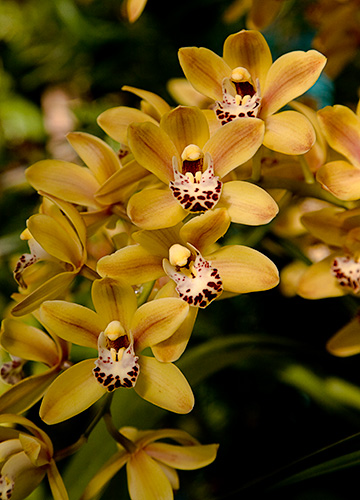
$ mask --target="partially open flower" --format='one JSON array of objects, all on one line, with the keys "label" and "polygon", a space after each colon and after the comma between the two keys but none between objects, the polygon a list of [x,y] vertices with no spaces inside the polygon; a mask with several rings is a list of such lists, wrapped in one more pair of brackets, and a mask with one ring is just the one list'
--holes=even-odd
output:
[{"label": "partially open flower", "polygon": [[[179,489],[179,478],[176,469],[185,470],[194,470],[208,465],[215,460],[218,448],[217,444],[202,445],[185,431],[173,429],[165,429],[157,431],[139,431],[132,427],[126,427],[119,430],[133,445],[131,451],[118,444],[118,450],[90,481],[80,500],[90,500],[97,498],[111,478],[115,476],[122,467],[126,465],[129,492],[131,500],[153,500],[158,499],[173,500],[173,491]],[[176,443],[159,442],[164,439],[174,441]]]},{"label": "partially open flower", "polygon": [[60,500],[67,500],[68,496],[64,485],[53,458],[53,446],[48,436],[28,419],[12,414],[1,414],[0,419],[1,436],[0,449],[1,462],[0,467],[0,498],[6,500],[24,500],[40,483],[47,474],[53,498]]},{"label": "partially open flower", "polygon": [[339,296],[349,293],[358,294],[360,290],[360,241],[359,218],[359,209],[347,210],[337,207],[330,207],[306,214],[302,218],[302,222],[312,235],[329,246],[329,253],[325,258],[309,266],[300,279],[297,293],[305,298],[314,299]]}]

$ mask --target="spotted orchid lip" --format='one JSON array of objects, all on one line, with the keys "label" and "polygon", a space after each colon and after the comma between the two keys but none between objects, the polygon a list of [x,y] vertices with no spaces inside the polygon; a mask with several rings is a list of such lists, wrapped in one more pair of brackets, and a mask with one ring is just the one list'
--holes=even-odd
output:
[{"label": "spotted orchid lip", "polygon": [[109,393],[116,389],[122,387],[131,388],[135,386],[140,369],[138,358],[135,354],[133,342],[129,343],[128,347],[121,347],[120,349],[110,348],[107,344],[107,339],[105,334],[101,331],[98,341],[98,357],[95,363],[95,367],[93,373],[98,382],[105,387]]},{"label": "spotted orchid lip", "polygon": [[341,286],[349,289],[356,293],[360,292],[360,263],[350,256],[337,256],[333,261],[331,267],[331,271],[338,281]]},{"label": "spotted orchid lip", "polygon": [[260,109],[261,99],[258,79],[257,82],[257,90],[256,92],[250,84],[252,90],[248,93],[244,95],[237,94],[233,96],[233,92],[230,86],[231,85],[228,79],[224,79],[222,86],[223,98],[222,102],[217,101],[214,107],[214,109],[216,116],[222,125],[224,125],[238,118],[248,117],[251,118],[257,118]]},{"label": "spotted orchid lip", "polygon": [[174,181],[170,181],[169,185],[174,197],[184,209],[190,212],[203,212],[212,209],[219,201],[222,189],[222,184],[218,176],[215,176],[213,163],[209,154],[207,153],[204,158],[204,164],[206,168],[204,172],[199,171],[194,175],[190,175],[184,174],[179,171],[177,157],[173,158]]},{"label": "spotted orchid lip", "polygon": [[211,266],[210,262],[206,260],[194,246],[188,243],[188,245],[193,255],[193,259],[189,260],[190,265],[183,268],[170,264],[169,259],[164,259],[163,266],[166,273],[176,284],[176,290],[180,298],[192,306],[201,308],[205,308],[222,293],[223,287],[221,277],[217,269]]}]

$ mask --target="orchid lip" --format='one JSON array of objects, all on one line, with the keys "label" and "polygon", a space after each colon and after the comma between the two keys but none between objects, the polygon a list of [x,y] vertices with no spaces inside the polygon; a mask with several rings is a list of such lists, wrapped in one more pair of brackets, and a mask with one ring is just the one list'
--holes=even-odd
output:
[{"label": "orchid lip", "polygon": [[[252,84],[248,82],[229,82],[229,80],[225,78],[222,85],[223,93],[223,98],[222,102],[217,101],[214,107],[215,114],[219,121],[224,125],[238,118],[248,117],[251,118],[257,118],[261,104],[261,98],[260,93],[259,82],[257,79],[257,90],[255,90]],[[230,86],[234,83],[236,91],[234,96],[234,89]]]},{"label": "orchid lip", "polygon": [[337,256],[333,261],[331,267],[331,272],[336,278],[340,286],[347,288],[351,290],[355,293],[358,293],[360,290],[360,262],[358,262],[350,256]]},{"label": "orchid lip", "polygon": [[[169,251],[172,265],[167,258],[163,260],[163,266],[166,273],[176,284],[176,290],[182,300],[186,301],[189,305],[201,308],[205,308],[222,293],[223,287],[221,278],[217,269],[211,266],[210,262],[206,260],[194,246],[188,243],[188,246],[191,251],[191,255],[183,266],[179,264],[182,262],[174,262],[174,252],[171,251],[173,247],[182,247],[179,245],[173,245]],[[176,253],[182,257],[179,248],[175,248]]]},{"label": "orchid lip", "polygon": [[204,172],[200,169],[193,171],[186,170],[185,174],[179,171],[177,158],[173,157],[173,164],[174,180],[169,183],[170,190],[175,198],[185,210],[192,212],[203,212],[214,208],[220,198],[222,188],[222,184],[218,177],[214,173],[214,169],[210,155],[206,153],[204,159],[205,168]]}]

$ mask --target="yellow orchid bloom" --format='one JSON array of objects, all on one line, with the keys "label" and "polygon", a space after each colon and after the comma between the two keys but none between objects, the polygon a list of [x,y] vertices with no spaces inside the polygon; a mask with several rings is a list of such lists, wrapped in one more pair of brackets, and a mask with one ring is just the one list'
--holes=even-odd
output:
[{"label": "yellow orchid bloom", "polygon": [[[11,355],[11,360],[2,365],[0,374],[3,381],[12,386],[0,395],[0,412],[22,413],[27,410],[40,400],[50,384],[63,369],[69,366],[68,358],[70,349],[68,343],[54,334],[49,329],[49,335],[39,328],[12,318],[5,318],[1,324],[0,339],[0,346]],[[19,375],[18,370],[29,360],[46,366],[46,370],[26,377]]]},{"label": "yellow orchid bloom", "polygon": [[317,112],[319,122],[326,139],[333,150],[341,154],[344,158],[326,163],[317,171],[317,180],[321,183],[322,187],[341,200],[360,200],[360,111],[358,107],[357,114],[347,107],[342,105],[326,106]]},{"label": "yellow orchid bloom", "polygon": [[[21,316],[33,311],[40,305],[43,300],[52,299],[59,297],[68,290],[71,283],[86,265],[87,256],[86,247],[86,227],[78,211],[70,204],[52,196],[47,196],[43,201],[41,212],[30,217],[27,222],[26,237],[28,241],[30,252],[21,255],[15,267],[14,276],[19,285],[20,297],[25,296],[12,310],[13,316]],[[31,270],[32,266],[40,261],[45,261],[45,270],[35,275]],[[27,281],[29,269],[31,274],[28,288]]]},{"label": "yellow orchid bloom", "polygon": [[359,294],[360,288],[360,232],[359,228],[360,214],[360,209],[346,210],[339,207],[328,207],[317,211],[305,214],[302,218],[302,222],[311,234],[329,246],[330,252],[325,258],[309,266],[300,279],[297,293],[304,298],[315,299],[340,296],[349,293]]},{"label": "yellow orchid bloom", "polygon": [[134,194],[129,200],[127,212],[133,223],[144,229],[159,229],[173,226],[182,220],[188,214],[203,212],[218,206],[226,206],[233,222],[253,225],[266,224],[278,213],[278,206],[267,192],[258,186],[244,181],[221,181],[235,168],[250,159],[261,145],[263,133],[263,121],[256,119],[239,120],[232,123],[226,128],[220,128],[211,136],[206,118],[200,109],[196,107],[179,106],[162,116],[159,127],[149,122],[130,124],[128,131],[128,142],[135,159],[163,182],[165,186],[148,187]]},{"label": "yellow orchid bloom", "polygon": [[52,495],[55,500],[68,500],[68,495],[54,460],[53,456],[54,452],[52,443],[46,433],[26,418],[12,414],[1,414],[0,419],[0,453],[1,457],[0,472],[0,499],[24,500],[40,484],[46,475],[48,479]]},{"label": "yellow orchid bloom", "polygon": [[[128,487],[131,500],[174,500],[173,490],[179,490],[179,479],[176,469],[185,470],[193,470],[207,466],[215,460],[218,448],[217,444],[202,445],[184,430],[170,429],[140,431],[132,427],[125,427],[120,429],[120,433],[126,438],[124,445],[118,444],[118,450],[98,472],[91,480],[82,495],[80,500],[91,500],[97,498],[111,478],[115,476],[122,467],[126,465]],[[165,439],[174,441],[176,443],[158,442]]]},{"label": "yellow orchid bloom", "polygon": [[206,48],[186,47],[179,49],[179,60],[185,75],[195,89],[213,100],[215,104],[214,110],[220,124],[224,125],[236,119],[246,117],[263,119],[265,123],[265,132],[262,143],[270,149],[287,154],[305,154],[315,142],[315,132],[306,117],[293,110],[278,111],[291,101],[304,93],[316,82],[326,62],[325,56],[314,50],[304,51],[294,51],[283,55],[273,62],[270,50],[266,41],[261,33],[253,30],[243,30],[227,37],[224,43],[223,58]]},{"label": "yellow orchid bloom", "polygon": [[91,224],[96,214],[96,222],[101,221],[106,222],[114,213],[126,216],[125,206],[129,197],[136,189],[140,181],[150,173],[135,162],[131,155],[126,154],[121,161],[119,156],[107,143],[95,136],[82,132],[72,132],[67,135],[68,141],[87,167],[66,161],[49,159],[39,161],[31,166],[26,171],[26,177],[30,185],[39,192],[78,206],[83,210],[86,209],[83,215],[87,226]]},{"label": "yellow orchid bloom", "polygon": [[55,379],[47,391],[40,409],[40,415],[46,423],[51,424],[65,420],[85,410],[103,396],[121,387],[133,388],[140,397],[158,406],[177,413],[188,413],[192,408],[194,403],[192,391],[184,376],[176,366],[170,362],[160,362],[154,357],[140,354],[144,349],[162,342],[176,332],[188,314],[188,305],[179,299],[170,297],[157,299],[137,307],[136,294],[129,284],[109,279],[95,280],[92,287],[92,297],[96,312],[78,304],[62,301],[48,301],[43,303],[40,309],[40,316],[43,323],[60,337],[71,342],[98,350],[98,357],[84,360],[70,367]]},{"label": "yellow orchid bloom", "polygon": [[229,245],[214,250],[215,242],[225,234],[230,224],[230,218],[226,209],[221,208],[203,213],[184,224],[180,224],[171,228],[151,231],[143,230],[133,234],[133,238],[137,242],[99,260],[97,270],[102,277],[123,278],[133,286],[168,275],[176,284],[176,291],[183,300],[196,307],[205,308],[225,291],[238,294],[270,289],[278,284],[278,272],[275,265],[263,254],[251,248],[240,245]]}]

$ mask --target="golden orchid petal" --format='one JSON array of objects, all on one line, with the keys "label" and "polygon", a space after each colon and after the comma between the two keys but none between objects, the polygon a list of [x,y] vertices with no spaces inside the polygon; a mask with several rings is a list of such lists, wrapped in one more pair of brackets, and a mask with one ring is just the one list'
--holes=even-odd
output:
[{"label": "golden orchid petal", "polygon": [[259,225],[266,224],[272,220],[277,214],[279,210],[277,203],[265,190],[258,186],[244,181],[232,181],[224,183],[221,200],[221,204],[225,206],[232,222],[241,224],[252,225]]},{"label": "golden orchid petal", "polygon": [[[193,330],[199,308],[191,307],[185,319],[173,335],[167,339],[157,344],[152,346],[152,351],[156,359],[162,362],[173,362],[180,358],[185,350]],[[175,290],[173,293],[176,294]]]},{"label": "golden orchid petal", "polygon": [[135,293],[132,287],[127,282],[115,280],[110,278],[105,278],[94,281],[92,287],[92,300],[99,317],[104,321],[108,323],[114,320],[118,320],[122,324],[126,331],[130,331],[131,321],[137,308],[137,301]]},{"label": "golden orchid petal", "polygon": [[169,298],[171,297],[154,300],[144,304],[137,309],[133,317],[131,327],[136,352],[140,352],[147,347],[154,345],[167,339],[178,329],[186,318],[189,311],[189,306],[183,301],[177,298]]},{"label": "golden orchid petal", "polygon": [[124,166],[105,181],[99,189],[94,195],[97,202],[103,205],[111,205],[117,203],[124,203],[128,196],[137,188],[137,183],[150,174],[148,170],[139,165],[135,160],[131,160]]},{"label": "golden orchid petal", "polygon": [[[313,212],[305,213],[301,218],[301,222],[310,233],[318,239],[331,246],[342,247],[343,244],[350,228],[350,224],[346,223],[347,213],[345,209],[333,206],[330,206]],[[354,219],[355,224],[358,223],[356,219]]]},{"label": "golden orchid petal", "polygon": [[73,226],[76,234],[83,248],[83,253],[86,254],[87,232],[86,227],[81,214],[79,212],[73,205],[62,200],[58,198],[51,196],[40,191],[39,194],[43,196],[45,200],[46,199],[50,199],[59,210],[56,212],[52,211],[51,215],[58,221],[64,223],[64,218],[62,212],[65,214],[68,220],[65,224],[67,228]]},{"label": "golden orchid petal", "polygon": [[231,171],[251,158],[262,144],[265,130],[264,122],[256,118],[242,118],[235,120],[220,128],[209,140],[204,147],[202,151],[210,153],[214,166],[215,174],[222,178]]},{"label": "golden orchid petal", "polygon": [[29,167],[26,171],[26,176],[27,180],[34,189],[42,191],[68,202],[86,206],[88,207],[97,208],[97,204],[94,200],[94,194],[99,189],[100,185],[95,178],[89,169],[69,162],[58,160],[42,160]]},{"label": "golden orchid petal", "polygon": [[283,6],[283,0],[252,0],[250,10],[247,17],[246,21],[246,25],[251,28],[257,30],[262,31],[272,23],[276,18],[276,17]]},{"label": "golden orchid petal", "polygon": [[52,277],[28,295],[11,310],[12,316],[22,316],[31,312],[37,308],[46,300],[52,300],[57,298],[66,292],[68,292],[71,282],[75,279],[76,275],[74,272],[65,272]]},{"label": "golden orchid petal", "polygon": [[147,0],[128,0],[124,3],[126,3],[126,11],[128,19],[130,23],[134,23],[141,15],[144,9],[147,2]]},{"label": "golden orchid petal", "polygon": [[127,139],[127,131],[130,124],[135,122],[150,122],[156,125],[159,125],[157,121],[147,114],[137,109],[123,106],[111,108],[98,115],[97,121],[100,127],[113,139],[121,144],[126,145],[128,144]]},{"label": "golden orchid petal", "polygon": [[155,175],[167,185],[173,178],[172,157],[180,158],[175,146],[167,134],[160,127],[148,122],[142,123],[135,123],[128,126],[128,142],[132,152],[137,162]]},{"label": "golden orchid petal", "polygon": [[86,487],[81,497],[81,500],[92,500],[99,497],[100,494],[107,484],[115,475],[126,463],[129,457],[128,453],[124,452],[120,452],[115,454],[104,464],[90,481]]},{"label": "golden orchid petal", "polygon": [[333,106],[328,106],[318,111],[317,115],[322,130],[330,146],[343,155],[352,163],[357,167],[360,167],[360,153],[359,149],[360,139],[360,117],[347,107],[342,105],[337,105]]},{"label": "golden orchid petal", "polygon": [[145,230],[141,230],[133,233],[133,237],[134,241],[141,245],[149,254],[155,255],[161,258],[167,257],[170,246],[178,242],[179,240],[179,229],[181,226],[180,224],[172,227],[156,230],[149,231]]},{"label": "golden orchid petal", "polygon": [[270,149],[282,153],[292,155],[300,155],[309,151],[316,141],[316,136],[315,131],[309,120],[303,115],[296,111],[289,110],[281,112],[266,118],[265,123],[266,126],[263,144]]},{"label": "golden orchid petal", "polygon": [[68,500],[68,495],[62,478],[60,474],[56,465],[55,460],[51,460],[49,465],[47,469],[47,477],[52,495],[54,500]]},{"label": "golden orchid petal", "polygon": [[185,414],[190,412],[194,405],[194,397],[190,386],[183,374],[173,363],[162,363],[151,357],[143,356],[139,356],[141,371],[134,389],[140,397],[153,404],[169,411],[181,414]]},{"label": "golden orchid petal", "polygon": [[93,375],[92,370],[94,366],[95,359],[87,359],[74,365],[66,370],[55,379],[48,389],[43,399],[40,409],[40,417],[49,425],[61,422],[70,418],[80,413],[88,408],[103,396],[107,391],[98,383]]},{"label": "golden orchid petal", "polygon": [[138,450],[135,454],[131,455],[126,467],[129,493],[132,500],[173,500],[173,493],[171,485],[165,474],[159,464],[158,464],[142,450]]},{"label": "golden orchid petal", "polygon": [[26,411],[38,402],[43,396],[49,386],[56,377],[59,371],[59,367],[57,366],[38,375],[33,375],[24,379],[4,392],[0,396],[0,413],[22,413]]},{"label": "golden orchid petal", "polygon": [[204,213],[193,218],[182,226],[179,234],[182,241],[191,243],[195,247],[202,253],[206,253],[207,249],[226,233],[230,225],[230,219],[228,210],[225,208],[219,208]]},{"label": "golden orchid petal", "polygon": [[24,433],[20,433],[19,437],[23,450],[31,461],[36,467],[40,467],[49,463],[49,457],[48,452],[45,448],[43,444],[39,442],[39,440],[33,436]]},{"label": "golden orchid petal", "polygon": [[235,293],[245,293],[270,289],[274,287],[278,284],[279,280],[278,270],[272,261],[267,257],[261,253],[249,247],[238,245],[229,245],[222,248],[209,256],[213,265],[218,269],[223,282],[224,290]]},{"label": "golden orchid petal", "polygon": [[127,206],[127,213],[132,222],[137,226],[143,229],[152,230],[171,227],[182,221],[188,212],[178,203],[169,189],[161,189],[149,188],[134,194],[130,199]]},{"label": "golden orchid petal", "polygon": [[37,328],[27,324],[9,318],[5,318],[2,323],[1,338],[1,346],[11,354],[25,359],[44,363],[49,366],[53,366],[60,361],[58,351],[55,343],[48,334]]},{"label": "golden orchid petal", "polygon": [[268,45],[264,37],[260,32],[253,30],[243,30],[227,37],[224,43],[223,55],[224,59],[231,68],[242,67],[249,71],[254,84],[258,78],[261,90],[264,85],[266,75],[272,63],[272,56]]},{"label": "golden orchid petal", "polygon": [[340,160],[338,161],[334,161],[324,164],[318,171],[316,177],[317,181],[322,185],[322,187],[341,200],[350,201],[360,199],[360,169],[345,161]]},{"label": "golden orchid petal", "polygon": [[192,470],[207,466],[215,460],[219,446],[217,444],[203,445],[183,446],[166,443],[155,442],[148,445],[144,449],[148,455],[161,462],[171,467],[182,470]]},{"label": "golden orchid petal", "polygon": [[121,168],[121,164],[118,156],[110,146],[102,140],[97,137],[87,133],[81,132],[72,132],[67,135],[67,139],[73,148],[85,164],[92,172],[97,180],[100,184],[104,183],[108,178]]},{"label": "golden orchid petal", "polygon": [[222,100],[222,80],[231,75],[231,68],[223,59],[212,51],[206,48],[189,47],[185,47],[180,49],[178,54],[181,67],[187,79],[197,91],[213,100]]},{"label": "golden orchid petal", "polygon": [[123,86],[122,89],[124,91],[128,91],[133,93],[148,103],[155,110],[157,114],[159,119],[166,113],[170,110],[170,105],[162,98],[158,95],[152,92],[145,90],[129,86]]},{"label": "golden orchid petal", "polygon": [[209,128],[206,118],[202,111],[198,108],[194,106],[179,106],[163,116],[160,123],[161,128],[166,132],[176,147],[178,152],[180,155],[189,144],[195,144],[201,149],[210,137]]},{"label": "golden orchid petal", "polygon": [[357,314],[351,321],[337,332],[327,343],[326,347],[329,352],[335,356],[344,357],[355,355],[360,353],[360,326],[359,317]]},{"label": "golden orchid petal", "polygon": [[52,331],[61,338],[79,345],[95,348],[97,348],[97,342],[100,332],[104,330],[106,326],[106,320],[98,315],[93,310],[75,303],[68,302],[60,300],[46,301],[40,306],[40,317],[42,322]]},{"label": "golden orchid petal", "polygon": [[307,91],[318,79],[326,63],[326,57],[319,52],[314,50],[310,50],[306,52],[300,51],[295,51],[287,53],[278,58],[272,65],[268,71],[263,92],[261,113],[261,117],[264,118],[274,113],[292,100],[298,97]]},{"label": "golden orchid petal", "polygon": [[162,259],[160,256],[151,254],[139,245],[130,245],[110,255],[105,256],[98,261],[97,272],[103,277],[110,277],[116,279],[126,280],[130,285],[136,285],[157,279],[164,275],[162,264]]},{"label": "golden orchid petal", "polygon": [[35,214],[28,219],[27,226],[34,238],[46,252],[64,262],[71,264],[76,270],[82,265],[83,257],[83,247],[76,233],[71,225],[64,216],[62,222],[57,224],[53,217],[43,214]]},{"label": "golden orchid petal", "polygon": [[341,287],[331,271],[331,266],[333,262],[335,255],[333,254],[323,260],[312,264],[303,274],[300,279],[298,287],[297,294],[306,299],[316,299],[341,296],[347,293],[345,289]]}]

